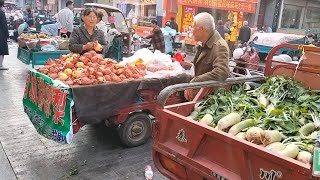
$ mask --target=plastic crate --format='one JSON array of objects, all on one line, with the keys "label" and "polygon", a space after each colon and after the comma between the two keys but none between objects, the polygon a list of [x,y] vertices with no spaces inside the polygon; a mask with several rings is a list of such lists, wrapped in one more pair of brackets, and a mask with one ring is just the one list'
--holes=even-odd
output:
[{"label": "plastic crate", "polygon": [[30,64],[31,56],[31,52],[27,49],[26,49],[19,47],[18,50],[17,58],[24,63],[29,65]]},{"label": "plastic crate", "polygon": [[49,58],[53,59],[57,59],[61,57],[60,56],[64,54],[68,54],[71,52],[68,50],[60,50],[56,51],[45,51],[47,52],[41,51],[35,52],[31,52],[31,55],[32,67],[34,67],[34,65],[44,65]]}]

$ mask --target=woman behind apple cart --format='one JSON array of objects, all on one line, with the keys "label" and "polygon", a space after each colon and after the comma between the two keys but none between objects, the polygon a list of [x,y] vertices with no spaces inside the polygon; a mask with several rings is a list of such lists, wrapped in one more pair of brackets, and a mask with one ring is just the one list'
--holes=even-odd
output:
[{"label": "woman behind apple cart", "polygon": [[97,52],[98,53],[106,54],[108,50],[107,41],[106,36],[105,38],[104,32],[96,27],[97,21],[97,16],[98,14],[96,10],[92,9],[86,9],[83,13],[82,19],[83,23],[77,27],[76,26],[71,34],[69,41],[69,50],[74,53],[84,54],[86,52],[93,50]]}]

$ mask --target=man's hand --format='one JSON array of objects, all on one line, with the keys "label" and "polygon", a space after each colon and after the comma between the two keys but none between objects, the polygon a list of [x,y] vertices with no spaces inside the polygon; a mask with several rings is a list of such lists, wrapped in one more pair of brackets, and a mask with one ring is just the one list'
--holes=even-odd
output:
[{"label": "man's hand", "polygon": [[199,92],[201,94],[197,97],[200,99],[201,99],[206,96],[212,94],[214,92],[214,88],[201,88],[200,90],[196,90],[190,89],[184,91],[184,96],[188,101],[192,101]]},{"label": "man's hand", "polygon": [[192,89],[188,89],[184,91],[184,97],[189,101],[193,100],[194,96],[194,90]]}]

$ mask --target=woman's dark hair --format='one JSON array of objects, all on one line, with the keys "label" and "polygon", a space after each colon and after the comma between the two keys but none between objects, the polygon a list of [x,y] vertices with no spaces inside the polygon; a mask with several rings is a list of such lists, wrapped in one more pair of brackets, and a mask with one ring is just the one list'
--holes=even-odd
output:
[{"label": "woman's dark hair", "polygon": [[3,7],[4,5],[4,0],[0,0],[0,7]]},{"label": "woman's dark hair", "polygon": [[222,20],[218,20],[218,25],[223,25],[223,21]]},{"label": "woman's dark hair", "polygon": [[98,13],[95,9],[91,8],[88,8],[84,10],[83,15],[84,16],[88,16],[92,11],[98,18]]},{"label": "woman's dark hair", "polygon": [[101,21],[104,15],[103,12],[99,11],[98,10],[97,18]]}]

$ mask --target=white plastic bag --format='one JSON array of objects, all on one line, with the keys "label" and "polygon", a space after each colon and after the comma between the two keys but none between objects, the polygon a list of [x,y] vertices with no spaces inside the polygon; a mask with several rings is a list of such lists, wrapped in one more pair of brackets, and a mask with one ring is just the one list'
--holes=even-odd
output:
[{"label": "white plastic bag", "polygon": [[148,64],[153,62],[155,58],[155,56],[152,51],[146,48],[142,48],[144,49],[141,49],[135,52],[133,56],[140,58],[146,63]]}]

